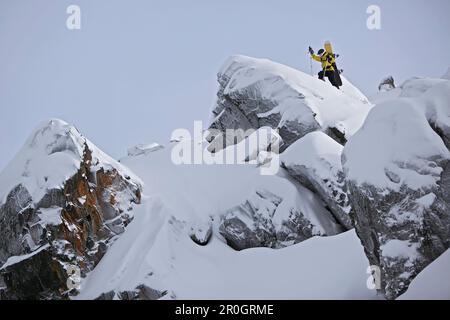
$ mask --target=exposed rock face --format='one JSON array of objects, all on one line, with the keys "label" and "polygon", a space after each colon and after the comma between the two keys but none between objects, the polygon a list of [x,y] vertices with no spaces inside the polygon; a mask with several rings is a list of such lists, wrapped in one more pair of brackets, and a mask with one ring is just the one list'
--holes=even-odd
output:
[{"label": "exposed rock face", "polygon": [[320,197],[328,207],[337,221],[347,230],[353,228],[350,216],[351,206],[347,195],[347,191],[345,185],[345,178],[341,164],[341,155],[343,147],[324,133],[320,132],[314,132],[303,137],[292,145],[282,154],[281,158],[282,166],[288,171],[291,176]]},{"label": "exposed rock face", "polygon": [[208,223],[204,223],[191,226],[190,231],[190,236],[193,241],[199,245],[203,246],[207,244],[209,244],[208,243],[212,236],[212,225],[209,221]]},{"label": "exposed rock face", "polygon": [[94,300],[111,300],[115,299],[120,300],[157,300],[167,295],[169,293],[166,291],[162,291],[156,290],[145,285],[138,285],[135,290],[129,291],[125,291],[119,292],[111,291],[102,294]]},{"label": "exposed rock face", "polygon": [[[139,204],[141,195],[141,186],[139,180],[81,136],[74,128],[58,120],[52,120],[37,130],[32,139],[28,141],[19,155],[0,177],[0,184],[4,185],[13,180],[19,182],[7,195],[5,201],[0,207],[0,273],[6,287],[3,298],[22,299],[49,299],[66,298],[71,288],[67,288],[68,277],[73,273],[73,269],[79,270],[81,276],[93,269],[105,253],[109,244],[115,236],[121,233],[132,218],[129,214],[133,203]],[[47,171],[46,166],[50,161],[56,161],[55,168],[50,168],[50,174],[44,178],[44,183],[52,181],[52,185],[33,184],[39,177],[39,172]],[[8,178],[22,171],[22,161],[26,164],[24,173],[13,179]],[[71,157],[70,166],[64,167],[63,158]],[[51,175],[52,169],[59,174],[63,169],[62,179]],[[54,160],[55,151],[60,158]],[[44,157],[37,160],[41,153]]]},{"label": "exposed rock face", "polygon": [[450,246],[450,154],[449,150],[450,106],[450,83],[432,80],[415,81],[419,88],[408,86],[408,94],[421,91],[424,87],[431,87],[422,95],[417,94],[415,99],[399,99],[377,105],[369,115],[364,126],[348,143],[344,149],[343,160],[351,202],[353,206],[355,227],[370,263],[381,268],[381,290],[388,299],[393,299],[404,293],[415,276]]},{"label": "exposed rock face", "polygon": [[[280,196],[266,190],[258,189],[243,203],[227,211],[220,222],[219,231],[226,241],[229,246],[236,250],[241,250],[256,247],[280,248],[300,242],[317,235],[332,235],[343,231],[325,208],[316,207],[317,212],[313,212],[322,218],[311,217],[312,212],[307,212],[309,206],[305,203],[303,208],[295,204],[295,202],[283,198],[288,196],[279,191]],[[321,221],[327,222],[321,225]]]},{"label": "exposed rock face", "polygon": [[394,82],[394,78],[391,76],[388,77],[382,80],[378,87],[378,90],[381,91],[389,91],[395,89],[396,87]]},{"label": "exposed rock face", "polygon": [[[214,118],[211,123],[210,128],[224,132],[228,129],[240,129],[244,130],[257,129],[266,126],[279,130],[280,135],[284,142],[281,152],[295,141],[310,132],[320,130],[328,133],[342,143],[361,125],[370,106],[366,98],[355,88],[346,81],[342,92],[337,92],[332,86],[294,69],[267,60],[257,59],[241,56],[234,56],[229,59],[218,74],[219,89],[217,95],[217,101],[213,113]],[[340,110],[339,115],[335,117],[329,118],[325,111],[330,106]]]},{"label": "exposed rock face", "polygon": [[279,246],[277,239],[275,227],[272,220],[276,210],[283,199],[269,192],[256,191],[253,197],[241,205],[231,209],[224,217],[219,228],[221,234],[226,240],[228,245],[236,250],[240,250],[255,247],[270,247],[274,248]]},{"label": "exposed rock face", "polygon": [[[210,124],[210,129],[217,129],[223,131],[227,129],[241,129],[245,130],[253,129],[257,129],[264,126],[268,126],[274,129],[279,128],[279,132],[287,146],[306,133],[320,129],[320,124],[315,120],[313,111],[301,105],[298,106],[304,108],[304,115],[302,121],[295,121],[287,120],[279,127],[282,117],[282,113],[270,113],[278,104],[263,95],[260,89],[261,83],[257,82],[251,86],[238,90],[229,92],[224,90],[230,83],[232,74],[225,73],[219,74],[218,79],[220,86],[218,93],[217,105],[213,112],[216,119]],[[276,86],[283,86],[283,80],[281,77],[273,76],[271,83]],[[301,94],[295,93],[298,100],[305,99]],[[229,89],[234,89],[232,82]],[[231,68],[230,72],[235,70]]]}]

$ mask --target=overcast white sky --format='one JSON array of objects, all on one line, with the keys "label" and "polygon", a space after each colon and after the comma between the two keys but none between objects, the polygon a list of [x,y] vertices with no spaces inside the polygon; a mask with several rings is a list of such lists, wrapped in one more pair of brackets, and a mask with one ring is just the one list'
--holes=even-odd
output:
[{"label": "overcast white sky", "polygon": [[[310,44],[317,50],[325,40],[332,40],[336,52],[342,54],[339,62],[347,78],[369,95],[374,92],[381,78],[392,74],[399,83],[413,75],[440,77],[450,65],[450,0],[323,0],[317,1],[285,0],[164,0],[159,1],[117,0],[0,0],[0,171],[15,154],[37,123],[48,118],[57,117],[77,126],[81,132],[105,151],[116,157],[125,156],[127,147],[138,143],[157,142],[165,143],[174,128],[192,128],[194,120],[207,120],[215,97],[217,71],[228,56],[236,53],[272,59],[309,73],[309,60],[305,53]],[[71,4],[80,5],[82,12],[82,30],[70,32],[66,27],[66,7]],[[372,32],[366,28],[366,9],[371,3],[381,6],[382,30]]]}]

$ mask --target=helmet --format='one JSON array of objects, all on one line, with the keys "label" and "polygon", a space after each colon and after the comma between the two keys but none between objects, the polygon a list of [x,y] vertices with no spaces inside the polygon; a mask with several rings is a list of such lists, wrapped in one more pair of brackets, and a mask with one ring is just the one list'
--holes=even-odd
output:
[{"label": "helmet", "polygon": [[319,55],[321,55],[326,51],[324,49],[320,49],[318,52]]}]

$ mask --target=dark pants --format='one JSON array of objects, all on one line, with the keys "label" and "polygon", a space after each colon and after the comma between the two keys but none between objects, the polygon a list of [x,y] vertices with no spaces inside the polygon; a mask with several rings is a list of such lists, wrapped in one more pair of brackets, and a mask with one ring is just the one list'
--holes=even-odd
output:
[{"label": "dark pants", "polygon": [[332,85],[339,89],[339,87],[336,83],[335,76],[335,72],[330,70],[326,70],[325,73],[323,70],[318,73],[319,79],[324,80],[324,76],[326,76]]}]

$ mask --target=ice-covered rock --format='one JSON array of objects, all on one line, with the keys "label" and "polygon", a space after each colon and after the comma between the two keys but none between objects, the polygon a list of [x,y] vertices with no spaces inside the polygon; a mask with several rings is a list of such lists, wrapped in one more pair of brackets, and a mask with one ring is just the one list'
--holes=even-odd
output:
[{"label": "ice-covered rock", "polygon": [[228,129],[255,129],[266,126],[279,130],[279,134],[285,143],[281,151],[303,136],[310,132],[320,130],[325,132],[341,143],[345,142],[362,124],[371,106],[366,97],[345,79],[340,91],[328,84],[295,69],[264,59],[259,59],[242,56],[232,56],[224,65],[218,75],[219,89],[217,95],[217,101],[213,111],[213,119],[209,128],[224,131]]},{"label": "ice-covered rock", "polygon": [[361,240],[370,263],[381,268],[382,290],[389,299],[395,298],[406,290],[412,279],[423,269],[447,249],[450,245],[450,82],[440,79],[415,79],[402,86],[399,98],[386,101],[375,106],[369,114],[364,125],[348,142],[344,149],[342,160],[354,214],[356,231]]},{"label": "ice-covered rock", "polygon": [[351,206],[345,188],[345,179],[341,163],[342,146],[322,132],[314,132],[308,134],[289,147],[281,156],[282,165],[288,172],[295,179],[315,193],[325,202],[335,218],[344,228],[349,229],[353,227],[350,217]]},{"label": "ice-covered rock", "polygon": [[115,235],[121,233],[132,218],[132,204],[140,202],[142,182],[130,171],[101,151],[74,128],[63,121],[54,119],[41,124],[30,137],[20,151],[0,175],[0,274],[6,286],[5,294],[6,298],[61,298],[66,296],[67,292],[66,280],[75,267],[83,275],[95,266],[106,251],[108,245]]}]

